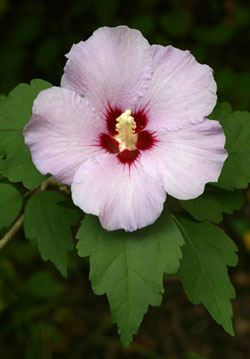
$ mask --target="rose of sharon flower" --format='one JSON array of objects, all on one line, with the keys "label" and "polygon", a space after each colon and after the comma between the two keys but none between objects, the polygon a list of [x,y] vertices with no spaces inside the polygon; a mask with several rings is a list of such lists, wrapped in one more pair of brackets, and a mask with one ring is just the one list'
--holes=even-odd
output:
[{"label": "rose of sharon flower", "polygon": [[33,115],[24,131],[25,141],[30,149],[34,163],[42,174],[51,173],[58,181],[71,185],[73,202],[85,212],[99,216],[102,226],[108,230],[124,229],[128,231],[133,231],[153,223],[161,214],[166,197],[166,193],[178,199],[191,199],[203,194],[205,183],[217,181],[227,154],[224,148],[225,138],[222,128],[217,121],[206,119],[216,104],[216,84],[210,67],[198,63],[190,52],[177,49],[171,46],[150,45],[139,31],[123,26],[113,28],[104,27],[99,29],[87,40],[74,45],[66,56],[68,60],[65,67],[60,87],[55,87],[42,91],[35,100],[33,107]]}]

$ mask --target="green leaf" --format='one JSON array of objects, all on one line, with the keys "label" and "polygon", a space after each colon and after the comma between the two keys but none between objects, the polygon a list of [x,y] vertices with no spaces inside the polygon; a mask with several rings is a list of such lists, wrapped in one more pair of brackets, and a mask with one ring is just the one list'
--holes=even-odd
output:
[{"label": "green leaf", "polygon": [[232,335],[234,334],[232,323],[232,309],[230,299],[235,298],[235,292],[227,273],[227,266],[235,266],[237,263],[236,246],[226,234],[218,227],[208,222],[198,223],[184,217],[178,216],[177,222],[183,234],[186,243],[183,249],[183,257],[180,264],[179,273],[179,277],[186,292],[188,297],[194,304],[198,304],[202,303],[207,309],[216,322],[222,325],[227,332]]},{"label": "green leaf", "polygon": [[200,221],[207,220],[217,223],[221,222],[223,218],[223,213],[232,214],[234,210],[240,210],[244,202],[244,198],[242,192],[238,190],[235,190],[231,192],[218,188],[208,188],[204,193],[204,194],[197,198],[192,200],[180,201],[181,205],[185,209],[196,219]]},{"label": "green leaf", "polygon": [[232,113],[232,109],[230,104],[225,102],[221,102],[223,103],[217,104],[212,113],[210,116],[211,118],[220,122],[224,119],[231,115]]},{"label": "green leaf", "polygon": [[11,225],[17,217],[22,207],[22,199],[21,195],[17,189],[13,186],[9,184],[4,183],[0,183],[0,230]]},{"label": "green leaf", "polygon": [[96,294],[101,295],[106,293],[109,301],[113,320],[118,326],[118,331],[121,336],[121,340],[124,346],[129,345],[133,337],[137,332],[144,315],[147,311],[149,305],[157,306],[161,303],[163,291],[163,272],[168,273],[176,273],[179,266],[179,261],[182,256],[180,248],[183,244],[183,239],[176,225],[170,216],[164,214],[155,224],[142,230],[130,233],[123,231],[108,232],[103,229],[99,223],[97,218],[93,216],[87,215],[84,219],[77,235],[79,241],[77,247],[79,255],[83,257],[90,256],[90,277],[93,289]]},{"label": "green leaf", "polygon": [[250,113],[237,111],[236,112],[232,112],[229,104],[222,104],[217,107],[210,117],[220,122],[224,130],[226,137],[226,148],[229,154],[228,158],[225,162],[219,181],[217,185],[222,188],[229,190],[238,189],[247,187],[250,180]]},{"label": "green leaf", "polygon": [[52,85],[42,80],[33,80],[30,85],[28,84],[20,84],[10,92],[9,96],[2,96],[0,99],[0,172],[12,182],[23,182],[24,186],[30,189],[32,189],[39,185],[45,178],[36,169],[32,162],[30,153],[24,142],[23,133],[23,129],[30,118],[32,113],[32,105],[39,92],[44,89],[48,88]]},{"label": "green leaf", "polygon": [[78,219],[78,212],[75,211],[64,206],[66,202],[65,198],[61,194],[50,191],[39,193],[33,196],[28,202],[25,209],[25,213],[24,228],[26,237],[31,240],[31,242],[37,245],[43,260],[49,260],[54,263],[63,276],[67,276],[67,269],[68,251],[73,249],[73,245],[71,231],[71,227],[75,224]]}]

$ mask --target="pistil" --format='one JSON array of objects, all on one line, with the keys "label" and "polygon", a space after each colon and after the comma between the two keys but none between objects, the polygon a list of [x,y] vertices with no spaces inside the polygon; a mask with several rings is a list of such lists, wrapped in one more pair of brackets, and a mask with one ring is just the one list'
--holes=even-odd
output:
[{"label": "pistil", "polygon": [[116,129],[118,133],[115,137],[115,138],[119,143],[120,151],[127,149],[131,151],[136,150],[137,135],[135,132],[136,127],[136,123],[133,116],[131,116],[131,110],[127,109],[129,110],[124,111],[116,120]]}]

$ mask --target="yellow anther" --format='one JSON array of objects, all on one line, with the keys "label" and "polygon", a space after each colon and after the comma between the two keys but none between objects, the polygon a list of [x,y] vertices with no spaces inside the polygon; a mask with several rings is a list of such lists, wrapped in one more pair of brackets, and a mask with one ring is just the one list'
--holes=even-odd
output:
[{"label": "yellow anther", "polygon": [[134,119],[131,115],[131,110],[125,110],[116,120],[116,129],[118,133],[118,134],[115,138],[120,144],[120,150],[122,151],[125,149],[131,150],[135,150],[136,148],[137,135],[135,132],[136,127],[136,123]]}]

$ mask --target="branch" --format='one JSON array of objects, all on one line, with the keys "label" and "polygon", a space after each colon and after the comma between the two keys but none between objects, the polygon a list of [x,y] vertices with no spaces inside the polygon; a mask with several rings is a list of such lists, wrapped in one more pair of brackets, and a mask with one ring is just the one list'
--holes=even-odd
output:
[{"label": "branch", "polygon": [[0,250],[13,238],[22,226],[24,221],[24,214],[22,214],[12,226],[9,230],[2,238],[0,241]]},{"label": "branch", "polygon": [[39,193],[40,191],[42,192],[46,190],[50,185],[53,186],[59,186],[59,184],[55,181],[53,177],[49,177],[48,179],[43,182],[42,183],[38,189]]},{"label": "branch", "polygon": [[[47,179],[46,179],[39,187],[29,191],[24,194],[24,197],[28,197],[32,194],[45,191],[49,186],[52,186],[57,187],[60,191],[66,193],[64,194],[69,194],[70,192],[66,185],[64,186],[58,183],[51,177]],[[4,236],[0,240],[0,250],[15,236],[22,226],[24,222],[24,213],[23,213],[12,226]]]}]

